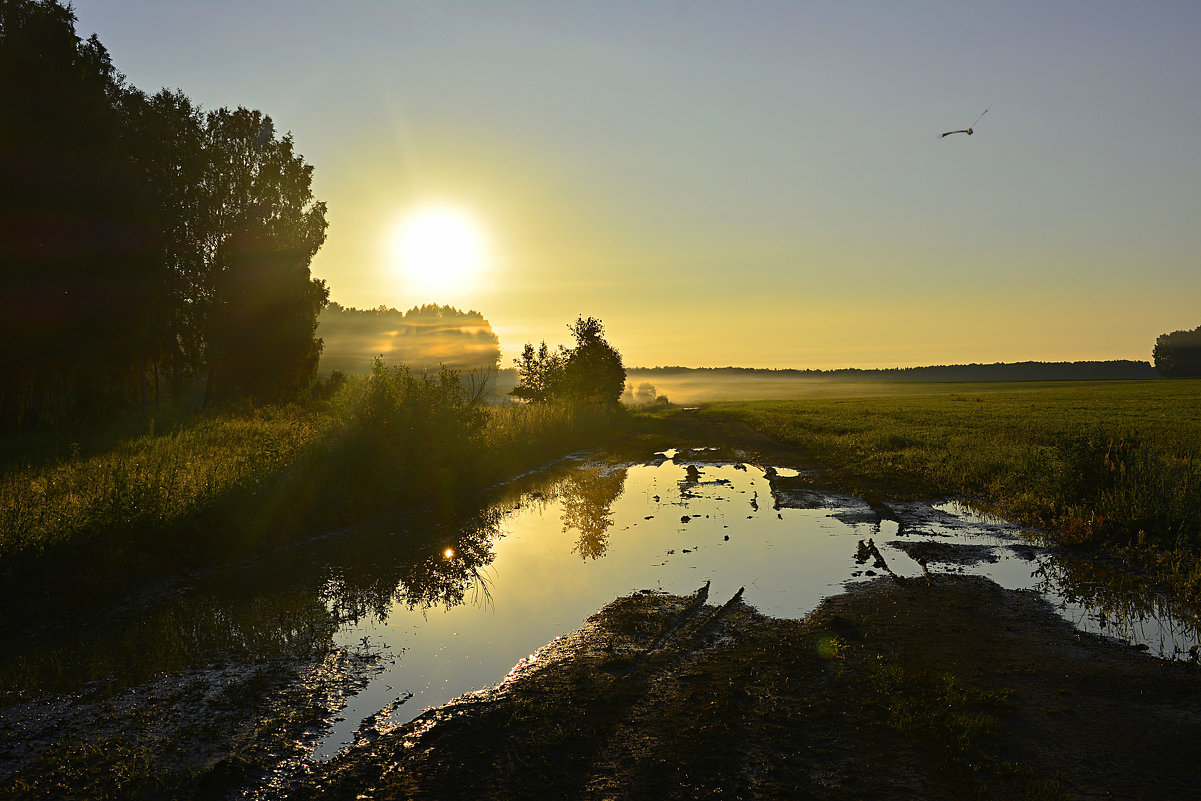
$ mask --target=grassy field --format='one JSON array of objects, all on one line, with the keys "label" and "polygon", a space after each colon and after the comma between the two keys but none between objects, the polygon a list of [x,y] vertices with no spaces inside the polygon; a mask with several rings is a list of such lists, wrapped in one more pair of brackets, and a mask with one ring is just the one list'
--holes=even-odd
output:
[{"label": "grassy field", "polygon": [[983,501],[1010,518],[1041,527],[1065,545],[1096,547],[1152,574],[1194,606],[1201,602],[1201,381],[1140,381],[875,384],[848,388],[845,394],[780,401],[712,403],[701,413],[736,418],[772,436],[800,447],[827,468],[831,477],[860,492],[897,496],[955,495]]},{"label": "grassy field", "polygon": [[302,405],[226,410],[217,414],[174,418],[168,427],[151,421],[113,423],[113,432],[92,429],[78,442],[65,442],[60,431],[43,437],[14,437],[0,466],[0,581],[23,598],[31,583],[50,593],[77,585],[84,587],[232,559],[315,532],[333,530],[381,515],[413,510],[449,517],[475,507],[480,490],[580,447],[595,445],[613,429],[613,421],[600,411],[549,406],[495,408],[469,402],[454,373],[428,375],[392,368],[350,383],[334,399]]}]

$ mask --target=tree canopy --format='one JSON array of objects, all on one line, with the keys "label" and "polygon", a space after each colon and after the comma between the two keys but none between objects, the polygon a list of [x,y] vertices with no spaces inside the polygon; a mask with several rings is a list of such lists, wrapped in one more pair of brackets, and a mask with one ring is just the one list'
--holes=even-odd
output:
[{"label": "tree canopy", "polygon": [[626,372],[619,352],[605,340],[603,324],[597,318],[579,318],[568,327],[577,343],[570,349],[562,345],[552,350],[543,340],[537,349],[530,342],[525,345],[521,356],[514,360],[518,374],[518,384],[511,393],[514,397],[531,402],[565,401],[569,403],[614,406],[618,404],[625,387]]},{"label": "tree canopy", "polygon": [[291,134],[279,136],[269,115],[243,108],[204,112],[179,91],[149,95],[127,84],[96,37],[79,38],[72,8],[55,0],[0,0],[0,307],[0,425],[60,419],[143,400],[162,376],[176,393],[194,379],[205,379],[210,399],[246,395],[273,400],[305,385],[313,377],[321,344],[315,335],[316,317],[328,297],[325,285],[311,278],[308,265],[326,236],[325,206],[311,196],[312,167],[294,152]]},{"label": "tree canopy", "polygon": [[1153,358],[1156,371],[1167,377],[1201,377],[1201,326],[1190,331],[1182,330],[1163,334],[1158,337],[1153,350]]}]

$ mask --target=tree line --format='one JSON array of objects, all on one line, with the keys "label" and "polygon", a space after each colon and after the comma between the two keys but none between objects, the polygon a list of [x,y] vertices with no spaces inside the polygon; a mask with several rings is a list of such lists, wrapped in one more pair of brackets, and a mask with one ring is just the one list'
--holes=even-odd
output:
[{"label": "tree line", "polygon": [[56,422],[180,395],[191,386],[203,386],[205,403],[243,396],[275,401],[305,388],[314,376],[322,345],[316,334],[317,316],[329,297],[325,283],[310,276],[310,261],[326,238],[326,207],[311,194],[312,168],[295,152],[292,135],[278,133],[269,115],[247,108],[203,110],[179,90],[148,94],[128,84],[97,37],[79,38],[72,8],[56,0],[0,0],[0,426]]},{"label": "tree line", "polygon": [[907,380],[911,381],[932,380],[1088,380],[1154,378],[1156,373],[1149,362],[1130,360],[1110,360],[1105,361],[989,363],[886,368],[784,369],[737,367],[691,367],[677,366],[633,367],[629,370],[632,377],[672,377],[695,376],[707,378],[767,378],[865,380]]}]

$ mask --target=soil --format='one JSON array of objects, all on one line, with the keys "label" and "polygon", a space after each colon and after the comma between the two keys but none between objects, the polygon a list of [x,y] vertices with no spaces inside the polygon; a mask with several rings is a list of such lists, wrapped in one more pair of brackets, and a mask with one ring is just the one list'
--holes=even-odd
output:
[{"label": "soil", "polygon": [[1201,672],[1193,665],[1158,660],[1126,646],[1077,632],[1031,594],[1008,592],[983,579],[936,574],[930,581],[883,578],[825,602],[802,621],[765,618],[735,597],[719,607],[705,602],[705,587],[691,598],[646,593],[616,600],[568,637],[553,642],[523,662],[496,689],[463,697],[332,761],[293,792],[295,798],[889,798],[1201,798]]}]

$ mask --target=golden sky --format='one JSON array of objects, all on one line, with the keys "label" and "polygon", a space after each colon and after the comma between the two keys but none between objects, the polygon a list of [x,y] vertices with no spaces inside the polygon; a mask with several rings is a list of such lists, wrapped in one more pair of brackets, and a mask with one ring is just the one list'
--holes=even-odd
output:
[{"label": "golden sky", "polygon": [[[206,108],[241,104],[265,110],[315,168],[314,192],[329,205],[330,234],[312,269],[344,306],[410,306],[433,302],[480,310],[496,328],[507,364],[526,340],[566,341],[566,324],[581,315],[599,317],[627,364],[831,368],[1029,360],[1147,358],[1158,333],[1201,324],[1201,24],[1197,3],[1011,3],[607,2],[541,3],[321,2],[173,3],[79,0],[80,33],[97,32],[130,82],[149,91],[179,87]],[[451,204],[474,219],[487,251],[484,265],[452,287],[415,279],[398,261],[395,233],[405,216],[431,204]],[[972,136],[938,134],[968,125],[987,108]]]}]

